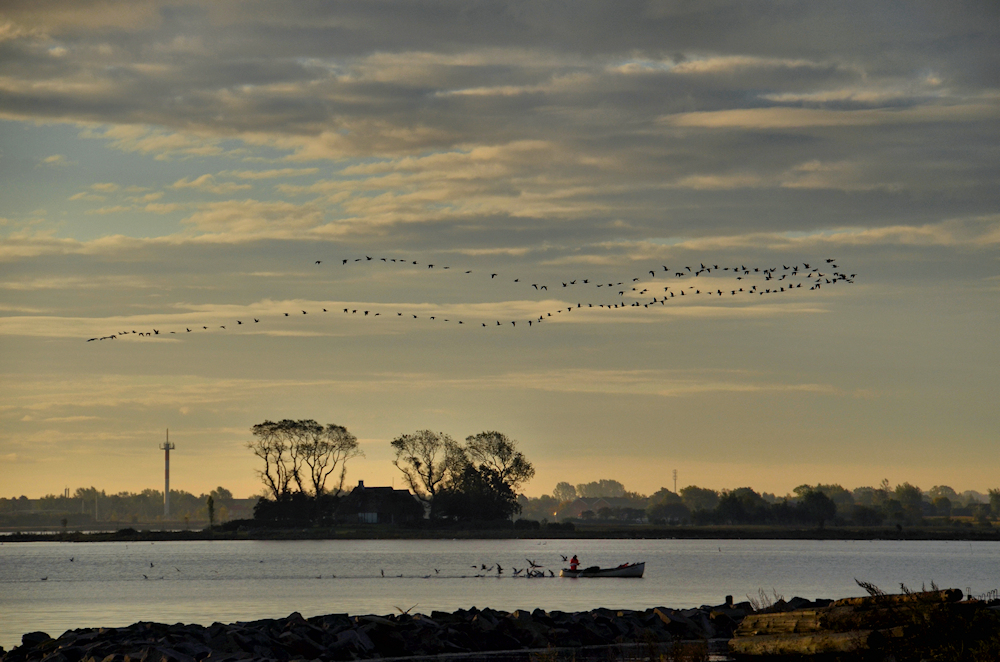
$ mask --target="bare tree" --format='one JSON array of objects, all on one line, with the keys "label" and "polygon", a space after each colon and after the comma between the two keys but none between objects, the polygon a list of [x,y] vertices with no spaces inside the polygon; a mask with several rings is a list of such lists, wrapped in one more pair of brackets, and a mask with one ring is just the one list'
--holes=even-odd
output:
[{"label": "bare tree", "polygon": [[264,422],[253,426],[251,430],[255,438],[247,443],[248,449],[264,462],[264,469],[256,471],[273,499],[277,500],[289,493],[289,487],[292,480],[291,464],[288,455],[289,449],[286,437],[283,433],[281,424],[268,420]]},{"label": "bare tree", "polygon": [[503,482],[507,484],[515,492],[524,483],[531,479],[535,473],[535,469],[520,451],[516,450],[516,441],[509,438],[504,434],[496,431],[485,431],[476,435],[467,437],[465,451],[472,462],[480,466],[484,466],[495,472]]},{"label": "bare tree", "polygon": [[403,474],[409,487],[419,499],[432,507],[434,498],[440,490],[444,480],[469,463],[461,448],[449,435],[428,430],[421,430],[411,434],[404,434],[391,441],[391,445],[396,453],[393,463]]},{"label": "bare tree", "polygon": [[308,433],[302,447],[302,458],[308,472],[313,494],[318,497],[326,491],[326,482],[331,475],[339,471],[335,487],[329,492],[338,496],[343,490],[346,474],[346,464],[349,459],[362,455],[357,439],[342,426],[329,424],[325,428],[318,425],[308,427]]},{"label": "bare tree", "polygon": [[266,421],[251,428],[255,438],[247,444],[248,448],[264,462],[264,469],[256,471],[273,499],[277,500],[291,492],[293,483],[300,493],[319,496],[326,491],[326,483],[330,475],[339,470],[339,480],[334,492],[340,494],[346,474],[346,464],[348,460],[362,454],[358,446],[357,439],[342,426],[330,424],[325,427],[312,419],[298,420],[285,419],[278,422]]},{"label": "bare tree", "polygon": [[291,477],[295,482],[299,492],[308,495],[307,482],[305,475],[305,459],[308,454],[308,447],[311,436],[322,431],[323,427],[311,419],[298,421],[285,419],[278,424],[287,444]]}]

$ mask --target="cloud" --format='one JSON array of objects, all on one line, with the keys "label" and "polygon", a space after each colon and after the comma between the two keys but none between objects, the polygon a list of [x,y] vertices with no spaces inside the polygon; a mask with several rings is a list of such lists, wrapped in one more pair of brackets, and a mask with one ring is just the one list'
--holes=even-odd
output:
[{"label": "cloud", "polygon": [[936,105],[917,108],[891,109],[835,110],[779,107],[681,113],[662,117],[661,122],[676,127],[718,129],[752,129],[756,130],[813,128],[818,127],[853,127],[969,120],[985,120],[1000,117],[1000,107],[994,104],[969,104],[965,105]]},{"label": "cloud", "polygon": [[819,248],[832,249],[838,247],[865,246],[887,246],[960,247],[972,249],[988,249],[1000,244],[1000,215],[989,215],[979,217],[952,219],[920,225],[897,225],[867,228],[853,227],[818,230],[814,232],[751,233],[747,234],[686,239],[671,243],[671,247],[697,251],[710,251],[747,249],[781,251],[803,251]]},{"label": "cloud", "polygon": [[63,166],[76,165],[76,163],[69,161],[65,155],[59,154],[55,154],[44,158],[40,161],[40,165],[51,166]]},{"label": "cloud", "polygon": [[140,196],[132,196],[128,197],[129,201],[137,204],[150,203],[158,200],[163,197],[163,192],[157,191],[159,192],[150,193]]},{"label": "cloud", "polygon": [[275,178],[296,177],[314,174],[318,172],[319,168],[283,168],[279,169],[275,169],[259,171],[246,170],[242,171],[223,171],[218,174],[221,176],[230,176],[245,179],[268,179]]},{"label": "cloud", "polygon": [[90,188],[95,191],[103,193],[111,193],[116,191],[120,188],[118,184],[114,183],[107,182],[105,183],[96,183],[91,185]]},{"label": "cloud", "polygon": [[105,128],[85,127],[79,137],[86,138],[107,140],[112,148],[125,152],[154,155],[157,160],[169,160],[173,158],[184,158],[220,155],[225,153],[219,142],[219,138],[202,136],[178,131],[170,131],[137,124],[119,124]]},{"label": "cloud", "polygon": [[[0,281],[0,289],[17,291],[61,290],[102,289],[128,289],[137,288],[141,289],[159,287],[156,283],[147,277],[130,275],[126,276],[109,276],[105,275],[85,276],[44,276]],[[20,308],[24,312],[42,312],[38,308]]]},{"label": "cloud", "polygon": [[767,392],[790,393],[808,393],[830,395],[845,395],[840,390],[828,384],[804,383],[786,383],[763,380],[752,375],[723,371],[689,371],[647,370],[614,370],[562,369],[549,372],[509,373],[486,381],[508,387],[567,393],[585,393],[631,395],[654,395],[664,397],[679,397],[713,393],[756,393]]},{"label": "cloud", "polygon": [[89,210],[85,213],[89,215],[102,215],[122,213],[124,212],[131,211],[133,207],[125,205],[112,205],[103,207],[97,209]]},{"label": "cloud", "polygon": [[246,190],[253,187],[249,184],[239,184],[228,182],[216,183],[212,174],[205,174],[191,180],[185,177],[173,183],[170,187],[176,189],[182,189],[189,188],[219,194],[227,194],[241,190]]},{"label": "cloud", "polygon": [[104,196],[86,192],[78,192],[67,199],[71,201],[87,201],[100,202],[105,200],[107,196]]},{"label": "cloud", "polygon": [[193,374],[144,376],[116,374],[66,376],[64,380],[32,379],[18,393],[7,392],[6,409],[34,421],[42,414],[59,413],[41,420],[60,421],[106,418],[89,414],[73,414],[77,411],[99,411],[103,409],[152,407],[177,410],[183,407],[210,408],[255,400],[272,394],[302,392],[357,393],[388,394],[415,389],[478,391],[487,390],[516,391],[531,390],[571,394],[592,393],[641,396],[682,397],[713,393],[773,393],[853,397],[857,395],[823,383],[784,382],[769,379],[763,374],[750,374],[737,371],[689,370],[628,370],[559,369],[550,371],[501,371],[471,379],[427,372],[380,372],[361,378],[342,377],[317,379],[256,379],[208,378]]},{"label": "cloud", "polygon": [[186,208],[190,206],[182,203],[158,203],[152,202],[142,207],[143,211],[160,214],[172,213]]},{"label": "cloud", "polygon": [[37,461],[33,458],[24,456],[23,454],[15,453],[5,453],[0,455],[0,462],[2,462],[6,465],[16,465],[33,464]]},{"label": "cloud", "polygon": [[[321,228],[325,221],[325,210],[315,203],[296,204],[284,202],[270,202],[248,199],[225,201],[200,205],[197,211],[182,221],[205,238],[222,241],[246,241],[268,237],[302,237]],[[334,229],[327,229],[327,233],[335,233]]]}]

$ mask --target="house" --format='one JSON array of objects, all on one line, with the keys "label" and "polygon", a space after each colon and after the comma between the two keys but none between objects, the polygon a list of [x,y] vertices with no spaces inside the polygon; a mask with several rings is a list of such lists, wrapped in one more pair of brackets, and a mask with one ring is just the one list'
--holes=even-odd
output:
[{"label": "house", "polygon": [[641,508],[637,508],[634,500],[622,497],[579,497],[563,507],[558,514],[558,519],[581,518],[585,512],[593,513],[594,517],[600,518],[603,513],[613,512],[613,519],[627,521],[644,520],[644,514]]},{"label": "house", "polygon": [[560,512],[560,517],[565,518],[569,517],[578,518],[586,511],[590,511],[595,514],[602,508],[610,508],[611,505],[605,497],[590,498],[579,497],[570,503]]},{"label": "house", "polygon": [[337,510],[337,519],[344,521],[353,521],[369,524],[397,524],[421,519],[424,514],[423,506],[407,489],[398,490],[391,487],[366,487],[362,479],[353,490],[343,498]]}]

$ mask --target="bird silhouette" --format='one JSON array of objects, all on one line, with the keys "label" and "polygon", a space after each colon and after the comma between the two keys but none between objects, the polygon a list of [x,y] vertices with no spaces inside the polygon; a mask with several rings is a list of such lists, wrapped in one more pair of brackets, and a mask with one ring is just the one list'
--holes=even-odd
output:
[{"label": "bird silhouette", "polygon": [[[849,276],[841,270],[835,258],[825,258],[824,262],[833,270],[830,274],[825,273],[805,262],[789,265],[780,263],[774,266],[722,266],[715,264],[698,263],[698,269],[688,265],[679,268],[672,274],[679,278],[692,273],[696,276],[704,276],[708,279],[724,277],[730,273],[738,281],[760,278],[766,283],[772,281],[783,281],[795,278],[808,278],[812,280],[807,289],[812,292],[820,290],[822,284],[832,285],[844,282],[853,283],[858,274],[853,273]],[[681,291],[681,296],[688,294],[709,296],[714,295],[721,296],[728,290],[731,296],[755,293],[759,296],[790,292],[794,289],[802,289],[802,283],[789,283],[773,288],[728,288],[724,291],[713,280],[705,292],[691,287],[692,292]],[[644,278],[630,276],[631,280],[623,278],[624,282],[636,283],[635,287],[618,290],[618,296],[623,297],[628,290],[636,300],[630,301],[627,307],[648,309],[655,304],[665,305],[668,298],[673,299],[677,294],[673,292],[661,298],[654,296],[644,302],[640,299],[649,293],[650,288],[642,288],[638,283]],[[181,332],[192,333],[193,327],[182,327],[176,330],[156,328],[148,332],[140,333],[134,330],[130,332],[140,337],[148,337],[161,335],[161,331],[166,334],[175,334]],[[625,301],[613,302],[587,302],[587,308],[593,308],[596,303],[599,308],[610,310],[624,309],[626,305]],[[593,283],[593,278],[574,278],[559,282],[564,288],[581,283],[589,285]],[[86,339],[87,343],[99,340],[117,339],[119,335],[127,335],[130,331],[119,331],[108,335],[100,335]],[[380,257],[376,259],[384,264],[388,262],[417,265],[418,261],[411,261],[401,258]],[[550,312],[544,312],[538,316],[537,321],[541,321],[555,313],[563,312],[561,308],[557,308]],[[537,292],[548,289],[546,285],[534,282],[528,283]],[[366,318],[380,316],[382,311],[376,310],[363,311]],[[376,260],[371,254],[352,259],[355,262]],[[428,263],[428,270],[438,267],[449,270],[451,266]],[[643,270],[655,279],[656,269],[648,266]],[[519,285],[523,279],[520,275],[508,281]],[[351,262],[351,258],[340,258],[343,266]],[[500,272],[491,272],[490,279],[494,281]],[[668,265],[659,265],[667,273],[671,273]],[[607,287],[614,287],[615,280],[606,282]],[[471,274],[473,269],[463,269],[462,273]],[[243,320],[236,320],[238,328],[243,326]],[[605,283],[597,283],[593,285],[598,288],[604,287]],[[312,261],[317,265],[324,263],[321,259]],[[262,318],[253,317],[254,323],[259,323]],[[217,325],[221,329],[226,330],[228,325]],[[509,320],[513,326],[516,330],[516,321]],[[527,320],[530,328],[535,320]],[[281,316],[290,317],[290,313],[284,312]],[[302,315],[308,314],[308,310],[301,310]],[[503,321],[494,320],[499,327]],[[581,308],[583,302],[578,302],[576,307]],[[207,330],[210,326],[202,325],[203,330]],[[458,324],[464,325],[464,320],[458,320]],[[329,312],[328,308],[322,308],[322,312]],[[397,317],[402,317],[402,312],[397,312]],[[571,312],[572,304],[565,311]],[[433,315],[432,319],[436,321],[438,317]],[[484,320],[480,326],[487,326]],[[619,287],[624,283],[618,282]]]}]

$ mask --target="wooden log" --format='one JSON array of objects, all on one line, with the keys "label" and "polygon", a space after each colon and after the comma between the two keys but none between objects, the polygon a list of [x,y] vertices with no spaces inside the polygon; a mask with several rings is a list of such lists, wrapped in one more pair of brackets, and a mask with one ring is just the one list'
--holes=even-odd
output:
[{"label": "wooden log", "polygon": [[741,637],[768,634],[819,632],[824,629],[821,623],[821,612],[817,610],[797,610],[797,611],[756,614],[750,614],[742,621],[735,632],[735,636]]},{"label": "wooden log", "polygon": [[846,606],[863,607],[871,607],[895,604],[914,603],[950,603],[962,601],[963,595],[961,589],[945,589],[937,591],[916,592],[907,594],[898,594],[847,598],[835,601],[830,607]]},{"label": "wooden log", "polygon": [[872,631],[853,631],[851,632],[816,632],[797,634],[772,634],[732,639],[729,643],[729,651],[735,655],[759,656],[764,655],[811,655],[835,653],[854,653],[871,649],[870,641],[874,638]]},{"label": "wooden log", "polygon": [[738,637],[773,634],[819,632],[845,632],[855,630],[885,629],[926,619],[930,615],[938,612],[957,613],[966,611],[967,603],[927,602],[908,602],[893,601],[876,605],[834,605],[824,608],[748,615],[733,634]]}]

